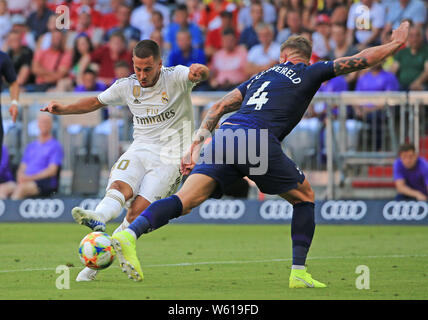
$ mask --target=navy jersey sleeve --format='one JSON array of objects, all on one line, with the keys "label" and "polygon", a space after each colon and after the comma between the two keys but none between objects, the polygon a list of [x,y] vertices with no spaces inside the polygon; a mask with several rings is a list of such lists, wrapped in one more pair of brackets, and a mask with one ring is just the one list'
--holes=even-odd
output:
[{"label": "navy jersey sleeve", "polygon": [[2,51],[0,56],[1,60],[1,73],[5,78],[7,82],[11,83],[15,81],[16,79],[16,73],[14,69],[14,67],[11,60],[7,54],[3,52]]},{"label": "navy jersey sleeve", "polygon": [[237,88],[241,93],[243,98],[244,98],[248,88],[249,83],[251,82],[252,78],[248,80],[239,85]]},{"label": "navy jersey sleeve", "polygon": [[309,76],[312,81],[321,83],[325,81],[329,80],[335,77],[336,76],[334,70],[334,61],[322,61],[315,63],[308,67],[307,66],[306,72]]}]

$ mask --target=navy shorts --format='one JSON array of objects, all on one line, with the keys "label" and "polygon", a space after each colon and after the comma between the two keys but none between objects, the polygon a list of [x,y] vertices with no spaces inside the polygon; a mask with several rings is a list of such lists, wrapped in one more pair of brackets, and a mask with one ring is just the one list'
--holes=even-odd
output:
[{"label": "navy shorts", "polygon": [[35,180],[35,182],[39,190],[39,196],[40,196],[44,197],[49,196],[56,191],[56,188],[52,186],[53,182],[52,183],[52,178],[44,178],[46,179]]},{"label": "navy shorts", "polygon": [[257,129],[239,125],[222,125],[220,129],[216,131],[210,143],[202,149],[199,160],[190,174],[203,174],[212,178],[217,182],[217,186],[211,197],[215,198],[219,198],[223,195],[225,188],[245,176],[255,182],[261,192],[268,194],[281,194],[296,188],[298,183],[303,183],[305,176],[292,160],[287,157],[283,151],[280,141],[274,136],[268,133],[267,129]]}]

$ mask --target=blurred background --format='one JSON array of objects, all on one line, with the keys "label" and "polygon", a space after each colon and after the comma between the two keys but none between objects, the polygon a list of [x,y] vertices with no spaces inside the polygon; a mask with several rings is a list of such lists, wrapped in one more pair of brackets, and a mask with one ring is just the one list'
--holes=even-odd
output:
[{"label": "blurred background", "polygon": [[[23,0],[0,0],[0,47],[11,59],[21,91],[19,116],[14,124],[8,111],[11,101],[6,81],[3,86],[1,102],[4,133],[3,163],[0,184],[16,180],[28,146],[40,137],[39,109],[53,99],[68,104],[82,97],[96,95],[110,86],[115,80],[132,74],[132,49],[139,40],[152,39],[161,46],[163,65],[168,66],[202,63],[208,65],[211,71],[210,79],[196,87],[192,93],[196,129],[207,109],[220,97],[253,75],[278,63],[281,43],[294,34],[306,35],[313,43],[312,63],[355,54],[368,47],[388,42],[392,31],[405,19],[412,20],[412,25],[407,45],[383,63],[370,69],[333,79],[323,84],[303,119],[283,143],[284,150],[301,168],[314,188],[317,200],[340,199],[394,199],[397,195],[394,166],[400,146],[406,143],[414,144],[415,154],[423,159],[428,159],[428,129],[427,125],[428,85],[428,41],[427,2],[420,0],[276,0],[270,1],[248,0],[244,1],[200,0],[159,1],[149,0],[79,0],[71,1]],[[99,111],[82,116],[54,117],[49,129],[62,148],[57,176],[58,186],[44,196],[70,197],[74,196],[103,197],[111,166],[132,142],[132,116],[126,106],[110,106]],[[240,198],[264,200],[277,198],[260,193],[251,181],[244,180],[231,187],[225,198]]]}]

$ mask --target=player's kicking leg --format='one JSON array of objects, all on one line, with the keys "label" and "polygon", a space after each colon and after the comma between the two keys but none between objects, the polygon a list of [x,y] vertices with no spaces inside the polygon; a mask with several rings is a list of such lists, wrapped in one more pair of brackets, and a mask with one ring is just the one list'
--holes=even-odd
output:
[{"label": "player's kicking leg", "polygon": [[[137,196],[133,201],[130,207],[127,212],[126,216],[123,221],[113,233],[113,235],[118,232],[125,230],[129,225],[133,221],[134,221],[136,217],[150,205],[150,202],[141,196]],[[76,278],[76,282],[85,281],[90,281],[95,280],[98,273],[98,270],[91,269],[86,266],[78,275]]]},{"label": "player's kicking leg", "polygon": [[312,278],[312,276],[308,273],[305,264],[308,252],[311,244],[315,229],[314,208],[314,194],[308,181],[305,179],[297,188],[280,195],[282,197],[288,201],[293,205],[293,215],[291,225],[291,229],[293,256],[293,261],[291,273],[289,279],[289,288],[319,288],[326,287],[326,285]]},{"label": "player's kicking leg", "polygon": [[167,198],[153,202],[139,217],[134,220],[126,230],[117,233],[112,236],[112,244],[117,253],[118,258],[123,272],[126,272],[129,278],[135,281],[142,281],[143,275],[140,263],[136,253],[136,240],[143,234],[161,227],[167,224],[170,220],[190,212],[195,207],[199,205],[207,199],[211,194],[216,186],[216,181],[212,178],[202,174],[192,174],[187,179],[180,190],[175,194]]}]

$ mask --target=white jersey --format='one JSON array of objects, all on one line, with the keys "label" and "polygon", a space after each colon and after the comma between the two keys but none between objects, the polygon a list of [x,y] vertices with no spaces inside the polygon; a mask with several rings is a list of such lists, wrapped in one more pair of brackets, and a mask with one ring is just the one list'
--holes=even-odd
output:
[{"label": "white jersey", "polygon": [[133,132],[134,143],[140,143],[153,146],[153,151],[167,154],[174,158],[179,158],[187,149],[191,141],[191,136],[194,130],[194,121],[191,97],[191,92],[195,84],[188,79],[189,68],[181,65],[173,67],[161,67],[160,77],[154,86],[146,88],[142,88],[135,74],[127,78],[118,79],[114,84],[98,96],[98,100],[104,105],[128,105],[133,115],[134,134]]}]

